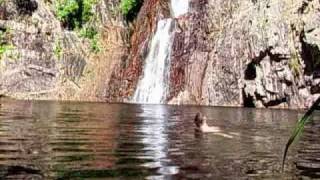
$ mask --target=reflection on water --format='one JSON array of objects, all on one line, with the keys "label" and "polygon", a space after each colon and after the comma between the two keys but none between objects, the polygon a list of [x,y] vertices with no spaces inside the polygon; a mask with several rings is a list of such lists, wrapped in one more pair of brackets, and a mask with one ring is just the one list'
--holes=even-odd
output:
[{"label": "reflection on water", "polygon": [[178,174],[178,168],[175,166],[171,166],[167,164],[171,161],[168,157],[168,145],[167,126],[168,128],[167,116],[168,112],[166,110],[165,106],[155,106],[151,109],[146,106],[141,106],[142,112],[139,116],[143,118],[142,122],[142,126],[135,132],[143,134],[141,141],[144,145],[143,150],[146,152],[144,156],[146,156],[153,160],[153,162],[148,162],[141,165],[148,168],[158,168],[157,173],[160,175],[155,176],[151,176],[147,178],[166,178],[167,174],[168,175]]},{"label": "reflection on water", "polygon": [[[302,176],[318,177],[320,168],[318,155],[320,151],[317,133],[320,127],[315,123],[309,125],[302,142],[290,150],[284,175],[279,172],[284,145],[296,120],[301,114],[295,111],[230,108],[186,107],[155,105],[111,105],[99,103],[68,103],[46,102],[8,101],[2,100],[0,110],[0,179],[75,179],[79,178],[98,179],[209,179],[262,179],[290,179]],[[208,116],[208,123],[218,126],[227,134],[233,134],[234,138],[227,138],[210,134],[196,134],[193,125],[193,117],[197,111],[201,111]]]}]

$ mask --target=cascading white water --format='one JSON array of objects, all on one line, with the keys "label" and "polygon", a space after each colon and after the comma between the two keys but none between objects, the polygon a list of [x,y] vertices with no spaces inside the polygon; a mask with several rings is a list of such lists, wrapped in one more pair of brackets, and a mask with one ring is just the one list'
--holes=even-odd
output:
[{"label": "cascading white water", "polygon": [[[153,37],[151,41],[151,46],[148,54],[146,58],[145,63],[143,74],[143,78],[139,81],[132,101],[136,103],[143,103],[154,104],[163,103],[166,98],[167,94],[169,78],[171,49],[172,47],[174,32],[174,18],[168,18],[166,19],[160,20],[157,24],[156,32]],[[189,0],[171,0],[171,6],[173,17],[177,17],[188,12],[189,6]]]},{"label": "cascading white water", "polygon": [[187,13],[189,9],[189,0],[171,0],[171,7],[173,15],[173,17],[177,17],[179,16]]},{"label": "cascading white water", "polygon": [[133,101],[140,103],[161,103],[165,96],[166,75],[166,71],[168,71],[167,67],[169,62],[170,51],[171,51],[172,38],[171,27],[172,29],[173,19],[165,19],[159,21],[157,25],[157,30],[151,42],[150,50],[146,58],[143,78],[138,84],[137,89],[135,93]]}]

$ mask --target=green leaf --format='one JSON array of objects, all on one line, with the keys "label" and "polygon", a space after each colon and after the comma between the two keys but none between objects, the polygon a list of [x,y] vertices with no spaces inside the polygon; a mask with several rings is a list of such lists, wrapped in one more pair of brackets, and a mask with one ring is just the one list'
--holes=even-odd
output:
[{"label": "green leaf", "polygon": [[282,163],[282,171],[284,170],[284,166],[288,150],[294,141],[299,139],[299,137],[302,133],[304,129],[305,124],[310,120],[313,113],[319,106],[320,101],[320,97],[319,97],[310,108],[304,115],[303,117],[299,119],[299,120],[296,124],[294,129],[285,147]]}]

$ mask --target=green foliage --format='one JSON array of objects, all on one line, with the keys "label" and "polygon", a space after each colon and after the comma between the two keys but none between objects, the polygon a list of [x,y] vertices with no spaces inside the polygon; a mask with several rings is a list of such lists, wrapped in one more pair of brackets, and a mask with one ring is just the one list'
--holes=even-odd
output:
[{"label": "green foliage", "polygon": [[75,16],[76,15],[79,8],[79,6],[76,0],[59,0],[57,6],[57,15],[60,21],[61,20],[65,20],[69,17],[71,16]]},{"label": "green foliage", "polygon": [[[58,0],[57,4],[56,5],[56,12],[59,19],[63,24],[66,27],[72,30],[77,29],[79,33],[80,37],[86,38],[90,40],[91,44],[91,50],[94,52],[98,52],[100,48],[99,49],[98,42],[98,32],[92,27],[86,27],[88,22],[93,20],[94,14],[92,10],[92,6],[97,3],[97,0]],[[54,51],[57,57],[60,58],[62,50],[61,45],[58,43],[56,43]]]},{"label": "green foliage", "polygon": [[73,29],[78,26],[80,25],[79,20],[80,19],[79,14],[79,5],[77,1],[75,0],[59,0],[57,3],[56,7],[56,11],[58,19],[61,21],[62,21],[63,25],[71,29]]},{"label": "green foliage", "polygon": [[15,48],[13,47],[15,46],[6,44],[1,44],[0,47],[0,59],[1,59],[4,53]]},{"label": "green foliage", "polygon": [[63,26],[68,28],[72,30],[75,28],[80,28],[86,23],[91,20],[92,16],[93,18],[92,6],[97,3],[97,0],[58,0],[56,4],[56,13],[58,17],[58,18],[63,24]]},{"label": "green foliage", "polygon": [[98,37],[97,35],[95,36],[94,36],[93,40],[92,38],[90,44],[91,42],[91,51],[95,53],[96,53],[100,51],[100,47],[98,41]]},{"label": "green foliage", "polygon": [[[94,14],[92,9],[93,5],[97,3],[97,0],[58,0],[57,4],[56,5],[56,12],[59,19],[63,24],[63,26],[72,30],[76,28],[79,33],[80,37],[86,38],[90,40],[91,46],[91,50],[94,52],[98,52],[100,49],[98,43],[98,34],[97,30],[94,29],[94,27],[87,27],[89,23],[87,22],[93,21]],[[54,51],[57,57],[60,58],[62,50],[60,43],[56,43]]]},{"label": "green foliage", "polygon": [[123,15],[127,15],[136,5],[137,4],[136,0],[121,0],[120,7],[121,11]]},{"label": "green foliage", "polygon": [[91,27],[86,27],[80,30],[80,37],[86,38],[90,40],[90,47],[91,45],[90,49],[91,51],[96,53],[100,51],[100,46],[98,42],[99,38],[99,36],[98,32],[95,28]]},{"label": "green foliage", "polygon": [[97,2],[97,0],[83,0],[82,18],[82,22],[84,23],[90,21],[94,14],[92,11],[92,5],[96,4]]},{"label": "green foliage", "polygon": [[[100,49],[98,43],[98,34],[97,29],[96,31],[94,27],[88,27],[88,22],[92,22],[93,20],[94,14],[92,9],[93,5],[97,3],[97,0],[58,0],[57,4],[56,5],[56,12],[59,19],[63,24],[64,27],[71,29],[71,30],[76,29],[79,34],[80,37],[86,38],[90,40],[91,46],[91,50],[94,52],[98,52]],[[60,45],[56,44],[54,52],[58,58],[62,50]]]},{"label": "green foliage", "polygon": [[98,42],[99,36],[97,30],[92,27],[87,27],[80,30],[80,37],[86,38],[90,40],[90,47],[91,45],[90,49],[91,51],[96,53],[100,51],[100,47]]},{"label": "green foliage", "polygon": [[85,38],[92,39],[99,33],[92,27],[86,27],[88,28],[84,28],[80,30],[80,36]]},{"label": "green foliage", "polygon": [[0,59],[2,58],[3,54],[10,50],[14,49],[14,46],[10,44],[8,44],[6,37],[8,36],[9,32],[8,30],[4,31],[0,31]]},{"label": "green foliage", "polygon": [[294,74],[295,76],[299,76],[301,72],[300,68],[301,68],[300,62],[299,61],[299,57],[297,53],[293,53],[291,58],[289,62],[289,67]]},{"label": "green foliage", "polygon": [[55,56],[59,59],[61,58],[63,49],[62,48],[60,39],[59,41],[58,39],[55,43],[54,48],[54,52]]},{"label": "green foliage", "polygon": [[132,20],[136,17],[143,3],[143,0],[121,0],[120,5],[120,10],[123,15],[126,16],[127,20],[131,21]]},{"label": "green foliage", "polygon": [[316,101],[304,115],[301,119],[299,119],[295,126],[295,127],[285,147],[284,156],[283,154],[282,168],[282,172],[284,169],[284,165],[286,158],[287,153],[289,148],[294,141],[297,140],[302,133],[304,129],[305,124],[310,120],[313,113],[319,106],[320,100],[320,96]]}]

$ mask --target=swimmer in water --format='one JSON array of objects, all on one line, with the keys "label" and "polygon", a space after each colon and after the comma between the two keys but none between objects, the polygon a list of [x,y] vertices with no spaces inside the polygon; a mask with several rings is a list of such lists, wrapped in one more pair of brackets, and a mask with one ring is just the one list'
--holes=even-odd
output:
[{"label": "swimmer in water", "polygon": [[229,138],[234,138],[232,137],[234,136],[223,133],[222,134],[222,130],[218,127],[212,126],[208,126],[207,121],[207,117],[202,115],[200,112],[198,112],[195,117],[194,122],[196,126],[195,130],[199,132],[208,133],[215,133],[213,134],[218,135]]},{"label": "swimmer in water", "polygon": [[209,126],[208,125],[206,121],[207,120],[206,116],[204,116],[200,113],[198,112],[195,117],[194,122],[196,126],[196,130],[202,132],[221,132],[220,128],[219,127]]}]

